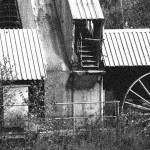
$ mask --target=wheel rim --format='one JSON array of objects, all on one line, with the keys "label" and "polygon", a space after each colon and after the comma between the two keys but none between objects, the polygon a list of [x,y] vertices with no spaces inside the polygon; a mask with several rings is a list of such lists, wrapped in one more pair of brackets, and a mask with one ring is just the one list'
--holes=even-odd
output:
[{"label": "wheel rim", "polygon": [[122,111],[121,109],[122,116],[126,116],[124,117],[128,118],[128,121],[136,123],[139,122],[143,122],[147,120],[150,120],[149,117],[150,119],[150,73],[147,73],[139,78],[134,82],[131,85],[128,89],[125,95],[122,106]]}]

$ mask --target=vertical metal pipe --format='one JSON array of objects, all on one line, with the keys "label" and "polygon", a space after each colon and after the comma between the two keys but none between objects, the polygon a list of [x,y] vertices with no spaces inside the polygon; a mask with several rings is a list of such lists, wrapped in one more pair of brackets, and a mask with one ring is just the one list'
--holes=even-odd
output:
[{"label": "vertical metal pipe", "polygon": [[72,79],[71,92],[71,96],[72,108],[73,122],[73,131],[75,131],[75,115],[74,102],[74,74],[72,72]]},{"label": "vertical metal pipe", "polygon": [[120,142],[119,133],[120,135],[119,128],[119,101],[117,101],[116,104],[117,109],[116,113],[117,113],[116,115],[117,119],[117,123],[116,134],[116,138],[118,145],[118,149],[120,146]]},{"label": "vertical metal pipe", "polygon": [[100,77],[101,79],[99,83],[100,89],[100,111],[101,121],[105,120],[104,119],[103,117],[104,111],[103,109],[104,105],[104,101],[103,88],[103,76]]}]

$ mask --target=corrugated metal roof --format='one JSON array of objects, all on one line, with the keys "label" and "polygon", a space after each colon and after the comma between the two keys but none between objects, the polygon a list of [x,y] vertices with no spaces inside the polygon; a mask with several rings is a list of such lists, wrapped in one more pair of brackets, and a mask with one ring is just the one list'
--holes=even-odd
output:
[{"label": "corrugated metal roof", "polygon": [[73,19],[104,19],[104,18],[101,7],[99,1],[100,0],[68,0],[70,7]]},{"label": "corrugated metal roof", "polygon": [[12,77],[17,80],[25,80],[40,79],[43,77],[45,77],[45,71],[43,59],[43,55],[41,49],[37,32],[35,29],[7,29],[9,30],[4,29],[0,29],[0,63],[3,64],[4,64],[5,61],[3,60],[6,58],[8,62],[7,63],[7,67],[11,69],[12,73]]},{"label": "corrugated metal roof", "polygon": [[104,30],[104,39],[103,50],[104,60],[105,66],[113,67],[122,66],[146,66],[150,65],[150,29],[115,29],[113,30]]}]

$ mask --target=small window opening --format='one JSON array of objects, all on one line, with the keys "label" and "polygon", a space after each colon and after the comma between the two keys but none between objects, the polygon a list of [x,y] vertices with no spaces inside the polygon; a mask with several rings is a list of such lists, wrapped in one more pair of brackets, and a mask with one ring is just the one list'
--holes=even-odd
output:
[{"label": "small window opening", "polygon": [[19,132],[26,131],[30,129],[29,125],[30,121],[30,119],[32,120],[36,119],[35,120],[39,119],[42,121],[44,118],[45,117],[44,112],[44,81],[42,80],[40,81],[33,81],[29,84],[31,85],[20,85],[18,84],[1,86],[0,89],[0,132]]}]

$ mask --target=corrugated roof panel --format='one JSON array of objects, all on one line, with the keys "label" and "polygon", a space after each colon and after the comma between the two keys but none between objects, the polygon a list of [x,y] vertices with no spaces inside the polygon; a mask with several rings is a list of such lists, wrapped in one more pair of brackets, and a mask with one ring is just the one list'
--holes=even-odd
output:
[{"label": "corrugated roof panel", "polygon": [[[123,51],[125,55],[124,56],[126,56],[126,59],[128,63],[129,66],[132,65],[132,60],[130,56],[131,56],[128,48],[126,39],[124,33],[122,34],[119,33],[120,40],[122,47],[120,47],[120,50],[122,54],[123,55]],[[125,60],[125,59],[123,59],[123,63]]]},{"label": "corrugated roof panel", "polygon": [[81,0],[77,0],[77,4],[74,6],[77,6],[79,13],[80,11],[81,18],[86,18],[86,16],[83,6],[80,1]]},{"label": "corrugated roof panel", "polygon": [[32,48],[31,54],[32,56],[32,60],[35,60],[33,62],[35,74],[36,78],[40,78],[40,72],[37,58],[36,49],[34,41],[32,34],[32,30],[31,32],[28,32],[30,44],[31,45],[30,48]]},{"label": "corrugated roof panel", "polygon": [[68,0],[69,4],[73,19],[104,19],[104,18],[101,7],[99,1],[100,0]]},{"label": "corrugated roof panel", "polygon": [[[113,57],[112,57],[112,53],[111,53],[112,51],[111,52],[110,43],[109,43],[110,40],[109,40],[108,35],[105,36],[105,38],[106,40],[104,41],[104,44],[105,46],[104,47],[106,48],[106,50],[104,49],[107,55],[105,56],[108,57],[109,63],[110,66],[115,66],[115,63],[114,63]],[[106,51],[107,50],[107,51]]]},{"label": "corrugated roof panel", "polygon": [[110,48],[112,58],[114,62],[115,67],[117,65],[119,65],[118,58],[116,54],[116,52],[114,46],[114,40],[112,40],[112,34],[108,34],[109,46],[110,47],[111,45],[111,50]]},{"label": "corrugated roof panel", "polygon": [[26,46],[27,50],[26,48],[28,55],[28,59],[30,66],[29,65],[30,69],[30,70],[32,78],[32,79],[36,79],[37,77],[36,76],[34,62],[32,53],[31,49],[32,50],[30,42],[31,44],[31,42],[29,38],[28,32],[29,31],[25,30],[24,31],[25,42],[27,47]]},{"label": "corrugated roof panel", "polygon": [[145,59],[145,57],[141,57],[139,57],[143,55],[144,56],[143,51],[142,52],[140,42],[138,36],[138,35],[135,31],[133,34],[133,35],[135,43],[138,53],[138,55],[142,65],[145,64],[146,64]]},{"label": "corrugated roof panel", "polygon": [[104,18],[101,6],[100,5],[99,0],[91,0],[91,2],[93,6],[93,8],[95,12],[95,17],[96,15],[98,19],[99,18],[104,19]]},{"label": "corrugated roof panel", "polygon": [[[138,65],[143,65],[141,60],[142,60],[140,55],[139,57],[139,53],[140,49],[138,49],[137,44],[134,37],[134,33],[132,32],[133,33],[129,33],[129,38],[130,36],[132,48],[134,52],[134,55],[136,59]],[[143,58],[143,57],[142,56],[142,58]]]},{"label": "corrugated roof panel", "polygon": [[116,29],[112,30],[104,30],[104,35],[103,54],[105,55],[104,60],[105,61],[105,65],[110,67],[123,66],[145,66],[150,65],[150,50],[149,52],[150,46],[150,29]]},{"label": "corrugated roof panel", "polygon": [[[16,74],[15,78],[21,80],[22,79],[22,75],[20,65],[19,59],[18,55],[17,44],[15,37],[14,32],[13,30],[8,30],[10,35],[10,36],[12,47],[13,48],[8,51],[12,51],[14,60],[15,63],[11,65],[13,65],[12,71],[15,71],[16,73]],[[6,30],[2,31],[2,32],[6,32],[4,31]]]},{"label": "corrugated roof panel", "polygon": [[81,16],[81,12],[80,12],[76,1],[72,0],[73,1],[70,0],[69,3],[69,4],[71,11],[73,19],[76,17],[74,16]]},{"label": "corrugated roof panel", "polygon": [[18,31],[19,30],[14,30],[14,34],[16,43],[16,49],[18,57],[19,64],[21,76],[24,80],[27,80],[26,73],[25,69],[26,69],[24,65],[24,58],[22,54],[22,49],[19,36]]},{"label": "corrugated roof panel", "polygon": [[130,65],[134,65],[133,66],[137,64],[138,66],[137,62],[133,49],[131,42],[130,37],[128,32],[124,32],[124,37],[126,44],[125,44],[127,49],[125,49],[125,53],[128,53],[129,54],[128,59],[130,56],[132,64]]},{"label": "corrugated roof panel", "polygon": [[[144,59],[145,58],[146,58],[145,61],[147,58],[146,64],[149,65],[150,65],[150,50],[149,52],[150,47],[150,43],[149,43],[150,41],[150,30],[149,29],[145,30],[145,31],[140,33],[140,31],[138,34],[139,38],[141,34],[143,39],[140,43],[141,43],[141,46],[144,42],[145,48],[142,49]],[[147,40],[149,44],[148,44],[145,45],[145,44]],[[145,38],[146,39],[143,38],[144,36]]]},{"label": "corrugated roof panel", "polygon": [[[7,44],[7,52],[9,48],[10,50],[8,53],[9,56],[7,57],[11,59],[8,60],[10,61],[10,66],[11,70],[13,70],[13,67],[15,63],[14,61],[12,49],[12,46],[10,36],[8,31],[5,35],[5,40],[6,38],[7,43],[11,43],[9,44]],[[14,72],[12,72],[12,76],[16,76],[15,70]],[[11,56],[13,57],[10,57]],[[0,58],[0,60],[1,60],[1,59]]]},{"label": "corrugated roof panel", "polygon": [[27,70],[28,67],[26,67],[30,64],[27,65],[26,56],[25,50],[25,46],[23,38],[23,35],[21,30],[18,30],[17,35],[15,35],[19,37],[20,47],[20,54],[21,52],[20,56],[21,55],[20,59],[22,56],[22,66],[20,66],[25,68],[23,68],[24,72],[24,80],[25,78],[28,79],[28,75]]},{"label": "corrugated roof panel", "polygon": [[13,79],[18,80],[30,80],[34,79],[36,80],[46,76],[45,72],[42,50],[41,52],[40,44],[36,30],[28,29],[11,29],[5,30],[1,29],[0,32],[0,53],[1,53],[0,57],[0,61],[3,65],[4,63],[4,58],[8,58],[6,59],[8,60],[7,67],[11,69],[12,73]]},{"label": "corrugated roof panel", "polygon": [[149,58],[148,59],[146,48],[145,50],[145,45],[143,41],[142,43],[143,39],[141,31],[139,34],[137,34],[139,41],[140,46],[143,51],[142,52],[144,56],[145,64],[148,65],[147,63]]},{"label": "corrugated roof panel", "polygon": [[150,64],[149,60],[150,60],[149,47],[149,45],[147,37],[145,32],[142,33],[143,41],[143,42],[145,46],[144,51],[145,49],[146,54],[148,57],[148,66]]},{"label": "corrugated roof panel", "polygon": [[[44,58],[40,44],[35,44],[40,42],[39,41],[38,35],[36,30],[32,30],[32,32],[34,39],[35,46],[36,48],[37,58],[41,58],[40,57]],[[43,59],[38,59],[38,63],[40,75],[42,77],[43,76],[44,77],[46,73],[45,70],[46,72],[45,68],[44,61]],[[40,67],[41,66],[43,67]]]},{"label": "corrugated roof panel", "polygon": [[116,49],[116,54],[119,65],[123,65],[122,57],[120,53],[119,47],[117,46],[119,46],[117,42],[117,38],[115,33],[113,34],[112,34],[111,38],[115,39],[113,44],[115,51]]},{"label": "corrugated roof panel", "polygon": [[[88,2],[87,3],[83,3],[83,1],[81,1],[83,7],[81,9],[83,8],[85,13],[86,18],[91,18],[92,14],[92,11],[91,13],[90,8]],[[87,0],[87,1],[88,1],[89,0]]]},{"label": "corrugated roof panel", "polygon": [[32,59],[29,58],[31,58],[30,55],[31,57],[30,46],[30,42],[29,42],[27,30],[23,30],[23,34],[24,38],[25,48],[27,56],[27,60],[29,65],[28,70],[28,78],[31,79],[35,79],[35,77],[34,73],[32,69],[33,65]]},{"label": "corrugated roof panel", "polygon": [[28,59],[26,47],[24,36],[23,32],[22,34],[23,30],[19,30],[19,34],[21,46],[22,52],[24,63],[26,74],[26,78],[29,79],[33,79],[31,77],[31,73],[27,73],[30,72],[30,68],[28,66],[30,65]]},{"label": "corrugated roof panel", "polygon": [[[11,61],[10,57],[11,55],[11,53],[9,53],[8,49],[12,47],[8,46],[10,45],[7,41],[7,39],[10,43],[9,35],[8,32],[2,32],[1,35],[2,48],[3,54],[3,60],[6,60],[3,62],[8,69],[9,67],[11,71],[12,68]],[[12,78],[11,73],[5,73],[5,78],[7,76],[8,78],[8,76]]]},{"label": "corrugated roof panel", "polygon": [[[128,61],[127,61],[125,52],[124,52],[124,48],[121,41],[120,40],[120,34],[116,33],[115,34],[116,40],[115,40],[118,46],[118,50],[120,55],[119,58],[120,56],[120,62],[121,60],[120,64],[124,65],[128,65]],[[123,49],[122,51],[119,49]],[[124,61],[123,62],[123,60],[124,60]]]},{"label": "corrugated roof panel", "polygon": [[[148,61],[146,61],[150,63],[149,60],[150,60],[150,54],[148,53],[149,49],[147,49],[146,45],[146,41],[142,43],[144,43],[145,50],[144,48],[143,50],[146,54],[146,55],[148,58],[147,57]],[[142,35],[143,40],[144,40],[145,36],[144,37],[144,32]],[[150,38],[149,36],[148,38]]]},{"label": "corrugated roof panel", "polygon": [[[87,0],[87,4],[89,13],[90,13],[90,17],[95,18],[95,17],[98,18],[98,16],[95,8],[91,0]],[[99,3],[98,5],[100,6]],[[101,9],[101,8],[100,7],[100,9]]]}]

